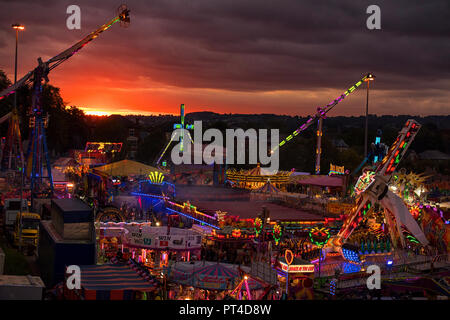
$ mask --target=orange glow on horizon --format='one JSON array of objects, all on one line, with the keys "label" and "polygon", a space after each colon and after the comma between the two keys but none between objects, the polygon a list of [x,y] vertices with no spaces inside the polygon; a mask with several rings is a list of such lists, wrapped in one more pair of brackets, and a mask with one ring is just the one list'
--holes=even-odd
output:
[{"label": "orange glow on horizon", "polygon": [[88,111],[84,111],[82,107],[81,109],[85,112],[86,115],[103,116],[110,116],[112,113],[105,111],[93,111],[95,110]]},{"label": "orange glow on horizon", "polygon": [[80,107],[79,108],[87,115],[98,116],[125,115],[143,115],[147,116],[154,115],[167,114],[169,113],[156,112],[152,112],[139,110],[125,109],[105,109],[101,107],[96,108]]}]

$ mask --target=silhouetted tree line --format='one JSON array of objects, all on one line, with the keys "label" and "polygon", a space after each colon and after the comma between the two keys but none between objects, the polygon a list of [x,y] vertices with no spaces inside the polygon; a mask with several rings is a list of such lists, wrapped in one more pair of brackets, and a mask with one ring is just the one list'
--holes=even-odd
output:
[{"label": "silhouetted tree line", "polygon": [[[117,160],[125,157],[128,149],[127,142],[130,127],[139,126],[146,134],[141,137],[137,152],[137,160],[152,165],[167,143],[173,128],[172,117],[162,116],[160,123],[152,117],[152,125],[145,125],[145,116],[140,116],[141,124],[135,124],[130,118],[118,115],[104,116],[88,116],[80,109],[74,106],[67,107],[58,88],[46,83],[43,87],[42,100],[43,108],[49,115],[49,122],[47,130],[48,143],[51,154],[56,156],[62,155],[71,149],[83,149],[87,141],[125,142],[121,155],[115,156]],[[364,124],[364,117],[338,117],[325,118],[323,126],[321,168],[323,174],[328,172],[330,163],[344,166],[352,171],[363,160]],[[369,115],[369,143],[373,142],[377,129],[383,129],[382,142],[390,146],[407,119],[414,118],[423,125],[410,149],[418,153],[428,150],[437,150],[449,154],[450,116],[432,116],[424,117],[403,115],[397,116],[383,116]],[[241,128],[245,130],[250,128],[259,129],[280,129],[280,139],[284,138],[306,121],[306,117],[267,114],[257,115],[218,114],[210,112],[189,113],[186,118],[187,124],[197,120],[204,120],[203,129],[216,128],[225,133],[226,129]],[[316,124],[312,126],[293,139],[280,149],[280,169],[312,172],[314,170],[316,142]],[[24,86],[17,91],[17,103],[21,121],[22,140],[27,140],[29,135],[29,111],[32,97],[30,87]],[[0,117],[12,110],[14,98],[11,94],[8,98],[0,100]],[[333,139],[342,139],[349,145],[349,149],[340,152],[333,144]],[[4,72],[0,70],[0,91],[9,86],[11,82]],[[7,122],[0,125],[0,134],[4,137],[7,133]],[[414,168],[418,163],[404,161],[404,165]]]}]

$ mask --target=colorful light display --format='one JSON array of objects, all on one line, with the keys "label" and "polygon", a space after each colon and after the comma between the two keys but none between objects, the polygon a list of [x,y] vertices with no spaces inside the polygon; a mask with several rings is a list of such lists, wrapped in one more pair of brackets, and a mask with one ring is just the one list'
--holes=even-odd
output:
[{"label": "colorful light display", "polygon": [[232,232],[232,236],[236,238],[239,238],[241,235],[241,230],[239,229],[233,229]]},{"label": "colorful light display", "polygon": [[312,228],[309,234],[309,237],[312,243],[320,247],[321,247],[326,244],[329,239],[331,235],[328,229],[324,227],[318,228],[320,227],[316,227]]},{"label": "colorful light display", "polygon": [[358,196],[359,195],[365,191],[374,181],[375,176],[375,172],[371,171],[365,171],[359,178],[356,183],[355,188],[355,192]]},{"label": "colorful light display", "polygon": [[85,152],[91,153],[93,152],[106,153],[110,152],[113,153],[118,153],[121,151],[123,143],[102,142],[88,142],[86,143]]},{"label": "colorful light display", "polygon": [[275,241],[275,243],[277,246],[280,240],[281,240],[282,234],[282,229],[280,225],[276,224],[275,224],[273,228],[273,237]]},{"label": "colorful light display", "polygon": [[344,258],[350,262],[357,263],[361,263],[358,252],[358,248],[355,248],[352,246],[345,244],[342,248],[342,254]]},{"label": "colorful light display", "polygon": [[310,116],[308,120],[298,128],[290,135],[283,140],[279,144],[276,148],[272,149],[272,153],[278,148],[282,146],[295,137],[301,132],[307,128],[316,120],[325,116],[327,112],[328,112],[347,96],[358,88],[369,75],[365,75],[361,80],[356,83],[346,91],[339,97],[325,106],[317,108],[317,112],[314,116]]},{"label": "colorful light display", "polygon": [[260,232],[261,232],[263,227],[263,223],[261,219],[262,218],[257,217],[254,221],[254,227],[256,234],[256,236],[259,236]]},{"label": "colorful light display", "polygon": [[330,168],[329,175],[343,175],[345,174],[345,170],[344,166],[337,166],[330,163]]},{"label": "colorful light display", "polygon": [[336,281],[337,280],[333,279],[331,280],[330,281],[330,295],[334,296],[336,291]]},{"label": "colorful light display", "polygon": [[[185,123],[185,105],[181,103],[180,110],[180,123],[176,124],[174,124],[173,129],[182,129],[180,133],[180,152],[184,152],[184,130],[187,130],[194,129],[194,125],[186,124]],[[172,142],[173,142],[174,134],[172,134],[172,136],[169,142],[163,150],[156,163],[158,165]],[[194,143],[188,131],[188,136],[192,144]],[[163,167],[167,165],[166,161],[163,165]]]},{"label": "colorful light display", "polygon": [[150,172],[149,177],[150,181],[155,184],[161,184],[163,182],[164,178],[164,174],[160,172],[154,171],[156,172]]},{"label": "colorful light display", "polygon": [[[173,128],[176,129],[185,129],[189,130],[190,129],[194,129],[194,125],[185,124],[185,114],[184,116],[185,109],[185,105],[183,104],[181,104],[180,109],[180,123],[178,124],[174,124]],[[183,145],[184,139],[184,130],[181,130],[180,139],[180,151],[182,152],[184,149]]]},{"label": "colorful light display", "polygon": [[398,137],[388,151],[387,155],[383,159],[381,163],[377,168],[376,172],[385,176],[389,176],[394,172],[400,161],[406,152],[409,146],[415,137],[418,131],[422,127],[419,123],[412,119],[407,121],[405,125],[399,133]]}]

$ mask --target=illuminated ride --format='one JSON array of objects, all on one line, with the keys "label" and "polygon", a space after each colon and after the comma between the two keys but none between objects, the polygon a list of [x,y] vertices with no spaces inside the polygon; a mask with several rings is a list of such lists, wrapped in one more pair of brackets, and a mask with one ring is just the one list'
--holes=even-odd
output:
[{"label": "illuminated ride", "polygon": [[[174,124],[173,128],[174,130],[179,129],[181,129],[179,137],[180,145],[180,152],[184,152],[184,133],[187,133],[187,137],[192,144],[194,143],[194,142],[188,130],[194,129],[194,125],[190,124],[185,124],[185,105],[181,103],[180,110],[180,123],[176,124]],[[175,141],[176,137],[175,130],[172,134],[170,139],[168,143],[165,147],[156,161],[155,165],[159,166],[159,164],[164,155],[167,151],[171,143]]]},{"label": "illuminated ride", "polygon": [[271,150],[271,153],[274,153],[277,149],[281,147],[294,138],[301,132],[305,130],[310,126],[317,120],[318,122],[317,138],[316,159],[316,163],[315,170],[316,174],[320,173],[320,162],[321,148],[322,126],[322,121],[326,118],[326,114],[330,111],[340,102],[348,96],[354,91],[363,83],[374,79],[375,77],[372,73],[368,73],[336,99],[328,104],[322,107],[318,107],[315,115],[309,116],[308,120],[299,127],[291,134],[282,141],[276,147]]},{"label": "illuminated ride", "polygon": [[286,185],[289,183],[290,179],[291,171],[278,171],[274,174],[266,174],[261,168],[259,162],[256,167],[252,169],[248,170],[242,170],[244,169],[236,170],[235,168],[229,169],[226,171],[227,181],[234,187],[239,188],[243,188],[256,191],[260,189],[261,191],[270,184],[270,188],[272,188],[284,190]]},{"label": "illuminated ride", "polygon": [[[256,277],[253,277],[245,274],[234,289],[230,292],[229,296],[237,300],[265,300],[272,290],[273,291],[278,287],[275,285],[273,285],[261,280]],[[258,295],[253,291],[257,291],[254,289],[258,289],[263,292]]]},{"label": "illuminated ride", "polygon": [[368,161],[374,166],[376,166],[379,161],[384,158],[388,150],[387,146],[383,143],[381,141],[381,137],[382,133],[381,129],[378,129],[377,132],[375,139],[375,142],[371,144],[371,149],[367,156],[366,156],[360,164],[351,174],[351,176],[354,176]]},{"label": "illuminated ride", "polygon": [[99,222],[116,222],[114,223],[122,222],[126,222],[126,218],[125,216],[120,209],[117,208],[112,206],[102,208],[100,212],[96,215],[96,221]]},{"label": "illuminated ride", "polygon": [[426,247],[430,244],[424,233],[406,206],[402,199],[389,190],[388,185],[396,168],[414,139],[421,126],[417,121],[409,119],[399,133],[397,138],[375,171],[365,171],[358,180],[355,187],[355,191],[358,197],[354,208],[346,218],[341,229],[336,236],[331,239],[328,244],[336,251],[340,251],[347,260],[351,261],[357,259],[350,254],[345,254],[352,252],[351,248],[345,248],[343,244],[377,203],[384,209],[384,215],[394,248],[401,247],[406,248],[406,242],[403,228],[416,239],[422,246]]},{"label": "illuminated ride", "polygon": [[[53,181],[48,153],[47,142],[45,131],[48,122],[48,118],[43,109],[43,103],[41,95],[43,90],[43,82],[47,83],[49,80],[48,76],[49,72],[71,57],[80,50],[87,44],[113,25],[119,21],[122,26],[127,26],[130,22],[129,11],[125,5],[119,7],[117,16],[69,48],[50,59],[44,62],[39,56],[38,61],[38,66],[29,72],[14,84],[6,89],[0,92],[0,101],[16,91],[21,87],[32,83],[32,99],[30,125],[31,129],[31,136],[26,158],[27,158],[27,175],[30,179],[30,186],[32,193],[31,198],[33,202],[34,195],[43,191],[43,178],[47,179],[52,193],[53,193]],[[44,176],[44,161],[47,169],[47,176]]]},{"label": "illuminated ride", "polygon": [[8,132],[6,138],[4,146],[2,151],[1,164],[1,168],[4,170],[15,169],[20,168],[21,171],[24,166],[24,158],[21,135],[19,123],[19,118],[17,110],[14,108],[13,110],[1,118],[0,119],[0,124],[8,120],[9,120]]}]

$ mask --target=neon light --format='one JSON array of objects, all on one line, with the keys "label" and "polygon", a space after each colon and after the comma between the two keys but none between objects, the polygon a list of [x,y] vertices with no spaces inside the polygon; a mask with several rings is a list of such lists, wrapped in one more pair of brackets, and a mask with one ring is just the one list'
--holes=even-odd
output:
[{"label": "neon light", "polygon": [[215,229],[219,230],[222,229],[216,226],[203,221],[195,218],[191,216],[177,211],[169,208],[166,208],[166,210],[168,210],[174,213],[179,214],[195,221],[199,222],[200,224],[204,224],[209,226]]},{"label": "neon light", "polygon": [[163,182],[164,178],[164,174],[160,172],[154,171],[156,172],[150,172],[149,177],[151,182],[157,184],[161,184]]},{"label": "neon light", "polygon": [[320,247],[321,247],[326,244],[329,239],[331,235],[328,229],[324,227],[320,228],[319,227],[316,227],[312,228],[309,234],[310,239],[312,243]]},{"label": "neon light", "polygon": [[336,282],[333,278],[330,282],[330,295],[334,296],[335,295],[336,287]]},{"label": "neon light", "polygon": [[253,300],[251,299],[251,295],[247,279],[246,278],[248,277],[245,277],[245,282],[244,280],[245,284],[248,297],[249,300]]},{"label": "neon light", "polygon": [[357,252],[349,249],[343,248],[342,249],[342,253],[344,258],[349,261],[352,262],[356,263],[360,263],[361,262],[359,258],[359,256]]},{"label": "neon light", "polygon": [[239,229],[233,229],[232,232],[232,236],[236,238],[239,238],[241,235],[241,230]]},{"label": "neon light", "polygon": [[[300,132],[307,128],[312,122],[313,120],[325,115],[330,110],[347,96],[358,88],[367,77],[368,76],[364,76],[363,78],[352,86],[340,96],[332,102],[331,102],[325,106],[321,107],[319,107],[317,113],[313,116],[312,116],[307,120],[305,124],[304,124],[294,131],[293,135],[296,136]],[[282,146],[288,141],[292,140],[292,134],[285,139],[281,142],[280,142],[278,146],[272,150],[272,153],[278,148]]]},{"label": "neon light", "polygon": [[314,266],[313,264],[307,265],[289,265],[289,272],[288,269],[288,265],[280,261],[280,263],[282,271],[292,273],[299,273],[297,272],[306,273],[313,273],[314,271]]},{"label": "neon light", "polygon": [[[185,105],[183,104],[181,104],[180,109],[180,123],[178,124],[174,124],[174,129],[190,129],[194,129],[194,125],[185,125],[185,118],[184,114],[185,110]],[[184,141],[184,134],[183,130],[182,130],[180,136],[180,151],[182,152],[184,149],[183,143]]]},{"label": "neon light", "polygon": [[273,228],[273,237],[275,241],[275,243],[277,246],[282,236],[282,229],[280,225],[276,224],[275,224]]},{"label": "neon light", "polygon": [[257,237],[262,230],[263,225],[262,221],[258,216],[254,221],[254,227],[256,234]]},{"label": "neon light", "polygon": [[294,255],[292,251],[288,249],[288,250],[285,251],[285,257],[286,263],[290,266],[292,264],[294,257]]},{"label": "neon light", "polygon": [[365,171],[359,178],[356,183],[355,186],[355,192],[358,196],[359,195],[365,191],[374,181],[375,177],[375,172],[371,171]]},{"label": "neon light", "polygon": [[143,197],[157,198],[160,199],[168,199],[168,197],[166,196],[161,196],[148,194],[133,192],[131,192],[131,195]]},{"label": "neon light", "polygon": [[113,153],[120,152],[123,144],[122,143],[102,142],[87,142],[85,148],[85,152],[91,153],[92,152],[98,152],[102,153],[111,152]]}]

